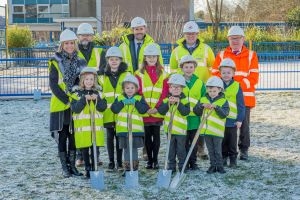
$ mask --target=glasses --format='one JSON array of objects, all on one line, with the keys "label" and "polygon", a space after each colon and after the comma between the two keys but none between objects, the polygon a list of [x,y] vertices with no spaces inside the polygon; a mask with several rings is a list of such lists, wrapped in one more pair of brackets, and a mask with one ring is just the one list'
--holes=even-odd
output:
[{"label": "glasses", "polygon": [[170,88],[173,89],[180,89],[182,87],[178,85],[174,86],[176,85],[171,85]]}]

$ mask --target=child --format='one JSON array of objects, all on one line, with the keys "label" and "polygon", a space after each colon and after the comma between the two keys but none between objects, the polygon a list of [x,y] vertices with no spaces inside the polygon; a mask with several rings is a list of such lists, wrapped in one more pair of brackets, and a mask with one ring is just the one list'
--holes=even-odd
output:
[{"label": "child", "polygon": [[237,129],[241,128],[242,122],[244,118],[245,114],[245,106],[244,102],[243,93],[239,83],[233,80],[233,77],[235,73],[235,64],[233,60],[229,58],[224,58],[219,67],[220,74],[222,79],[224,83],[224,93],[227,100],[229,104],[230,110],[229,114],[226,120],[225,131],[223,140],[222,145],[223,165],[226,166],[227,164],[228,156],[230,162],[229,167],[235,168],[237,164]]},{"label": "child", "polygon": [[[102,112],[107,108],[107,104],[106,100],[102,98],[99,88],[97,84],[97,72],[95,68],[87,67],[81,71],[80,76],[80,80],[79,87],[76,91],[72,96],[71,109],[73,113],[74,124],[75,134],[75,143],[77,149],[81,149],[84,161],[85,168],[86,172],[86,177],[90,179],[90,171],[93,170],[92,166],[94,166],[93,152],[92,143],[92,119],[91,112],[94,112],[95,119],[96,139],[96,146],[104,146],[104,134],[102,126],[103,126],[103,116]],[[89,152],[91,149],[91,159],[89,153]],[[90,159],[93,161],[91,166]]]},{"label": "child", "polygon": [[229,112],[229,106],[224,94],[222,91],[224,90],[223,81],[219,78],[215,76],[209,78],[206,84],[206,90],[207,92],[205,96],[200,99],[200,100],[194,108],[194,113],[199,116],[205,115],[213,109],[213,111],[209,117],[208,117],[204,127],[201,129],[200,134],[204,135],[206,144],[209,154],[210,166],[207,172],[210,174],[218,171],[220,173],[226,173],[223,167],[222,156],[222,140],[224,136],[225,122],[227,116]]},{"label": "child", "polygon": [[[168,169],[172,170],[172,174],[176,172],[176,154],[178,159],[178,168],[181,173],[186,156],[186,152],[185,145],[186,139],[187,121],[186,117],[190,112],[190,105],[187,98],[182,91],[186,85],[184,77],[180,74],[172,74],[168,82],[169,86],[169,93],[170,91],[169,97],[164,99],[162,104],[159,106],[158,111],[161,115],[166,115],[165,118],[164,129],[166,133],[168,130],[168,124],[172,123],[169,154],[168,159]],[[171,123],[170,119],[171,114],[174,115],[173,121]]]},{"label": "child", "polygon": [[[119,139],[119,148],[124,148],[124,167],[126,171],[130,171],[130,156],[128,136],[128,127],[131,126],[132,128],[133,140],[132,147],[132,151],[133,169],[138,170],[139,163],[138,158],[138,148],[143,147],[144,145],[144,138],[143,140],[144,132],[144,126],[141,114],[145,114],[149,109],[149,107],[143,97],[137,94],[139,86],[138,80],[135,76],[131,75],[127,75],[122,83],[123,94],[118,96],[115,100],[111,107],[113,113],[117,114],[116,121],[116,132]],[[127,123],[131,120],[132,124]]]},{"label": "child", "polygon": [[[194,74],[195,69],[197,66],[197,61],[190,55],[186,55],[181,58],[180,63],[180,67],[183,73],[187,87],[186,86],[183,90],[184,93],[186,97],[187,96],[190,103],[190,107],[192,109],[196,104],[205,94],[205,86],[203,82]],[[187,118],[187,130],[186,149],[187,153],[189,151],[190,147],[200,124],[200,116],[194,116],[196,115],[192,112],[191,111]],[[197,146],[195,146],[189,159],[189,161],[187,167],[188,168],[192,170],[196,170],[199,169],[196,163],[197,161]],[[204,139],[202,136],[199,140],[203,144],[200,146],[203,146]]]},{"label": "child", "polygon": [[[120,171],[123,169],[122,164],[122,150],[119,146],[119,141],[116,135],[116,128],[115,123],[116,115],[112,112],[110,108],[116,97],[122,93],[122,88],[121,84],[125,77],[125,76],[131,74],[127,70],[127,64],[122,61],[122,53],[118,47],[110,47],[106,53],[107,64],[103,72],[100,72],[99,79],[100,84],[103,89],[103,93],[107,101],[108,107],[103,113],[103,117],[104,127],[106,128],[107,136],[107,146],[109,161],[108,168],[111,172],[116,168]],[[116,149],[117,165],[115,164],[114,149]],[[116,144],[114,147],[114,141],[115,140]]]},{"label": "child", "polygon": [[141,68],[136,72],[136,76],[139,82],[140,87],[139,90],[139,94],[143,96],[150,108],[145,115],[143,115],[144,126],[145,134],[145,144],[148,160],[146,167],[146,169],[157,169],[159,168],[157,156],[158,156],[160,145],[160,127],[162,124],[164,117],[157,112],[157,109],[162,102],[164,98],[168,95],[168,88],[167,79],[168,75],[163,68],[160,63],[158,58],[161,54],[159,47],[157,44],[154,43],[147,46],[144,51],[144,60]]}]

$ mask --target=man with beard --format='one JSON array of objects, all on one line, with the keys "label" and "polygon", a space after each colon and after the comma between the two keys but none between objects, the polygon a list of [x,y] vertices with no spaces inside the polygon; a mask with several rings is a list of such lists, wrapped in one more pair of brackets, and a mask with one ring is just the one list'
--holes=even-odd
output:
[{"label": "man with beard", "polygon": [[85,59],[87,63],[87,66],[92,67],[96,67],[100,71],[102,71],[106,65],[105,53],[102,48],[96,48],[93,42],[94,31],[91,25],[87,23],[81,23],[78,27],[77,34],[79,41],[79,46],[78,44],[79,49],[78,56],[81,58]]},{"label": "man with beard", "polygon": [[[135,17],[131,22],[132,33],[124,36],[122,37],[123,43],[118,47],[121,49],[123,56],[124,61],[128,66],[128,72],[129,70],[132,74],[133,73],[142,65],[144,57],[143,53],[146,46],[152,43],[154,43],[154,39],[149,35],[145,32],[147,32],[147,25],[144,19],[140,17]],[[161,64],[163,65],[162,55],[160,55],[159,58]]]},{"label": "man with beard", "polygon": [[[88,67],[93,67],[97,68],[98,74],[103,70],[106,65],[105,53],[103,49],[101,48],[96,48],[92,40],[93,40],[94,31],[91,25],[87,23],[81,23],[78,27],[77,32],[77,36],[79,41],[78,48],[79,48],[78,55],[79,58],[85,59]],[[77,153],[77,159],[76,164],[77,166],[81,166],[85,163],[83,163],[83,158],[80,150],[78,150]],[[99,155],[99,148],[97,148],[97,155]],[[102,163],[99,159],[99,164],[103,164]]]}]

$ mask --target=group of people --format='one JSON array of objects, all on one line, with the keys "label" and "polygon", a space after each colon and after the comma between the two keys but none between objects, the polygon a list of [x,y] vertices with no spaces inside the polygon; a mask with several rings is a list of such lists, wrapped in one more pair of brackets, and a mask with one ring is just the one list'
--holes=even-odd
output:
[{"label": "group of people", "polygon": [[[255,86],[258,82],[258,61],[256,53],[247,49],[244,45],[245,33],[239,26],[234,26],[229,29],[228,36],[229,46],[215,57],[212,49],[199,38],[199,29],[197,24],[191,20],[183,26],[183,37],[177,41],[178,46],[173,50],[170,59],[170,75],[165,69],[160,48],[147,33],[147,25],[144,19],[136,16],[131,22],[132,33],[122,37],[123,43],[118,47],[110,47],[107,51],[95,47],[92,41],[94,32],[91,24],[83,23],[78,27],[77,34],[67,29],[60,34],[60,45],[57,52],[49,61],[49,81],[52,94],[50,105],[50,130],[58,145],[59,156],[64,177],[77,176],[83,176],[76,168],[76,158],[83,161],[85,168],[85,176],[89,178],[95,162],[101,162],[99,147],[104,146],[106,140],[109,161],[108,170],[130,171],[130,158],[128,135],[133,134],[132,152],[133,166],[134,171],[139,168],[138,148],[144,147],[147,159],[146,169],[159,169],[159,158],[161,127],[162,125],[166,134],[170,131],[170,146],[168,158],[168,168],[175,173],[177,167],[181,172],[188,151],[196,134],[200,134],[199,140],[188,161],[187,169],[197,170],[197,154],[205,158],[205,143],[209,154],[210,164],[207,173],[225,173],[224,166],[228,166],[233,168],[237,166],[238,146],[241,160],[247,160],[250,143],[249,125],[250,121],[250,109],[255,106]],[[98,148],[96,153],[91,147],[94,139]],[[237,133],[240,129],[239,140],[237,145]],[[95,152],[98,160],[91,159]],[[203,126],[198,131],[201,121]],[[92,131],[97,136],[93,139]]]}]

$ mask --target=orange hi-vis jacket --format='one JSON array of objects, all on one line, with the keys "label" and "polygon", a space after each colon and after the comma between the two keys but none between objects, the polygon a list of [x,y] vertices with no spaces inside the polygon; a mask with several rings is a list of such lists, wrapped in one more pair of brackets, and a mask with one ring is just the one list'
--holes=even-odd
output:
[{"label": "orange hi-vis jacket", "polygon": [[221,62],[224,58],[230,58],[234,61],[236,65],[236,69],[235,73],[234,78],[237,82],[239,82],[243,92],[245,104],[245,106],[250,107],[255,107],[256,102],[255,95],[255,88],[257,84],[259,79],[258,60],[257,54],[253,51],[248,50],[245,46],[243,46],[241,51],[239,54],[235,55],[232,51],[232,50],[229,46],[223,51],[219,52],[217,56],[216,57],[214,64],[212,68],[212,75],[220,76],[219,67],[219,66]]}]

